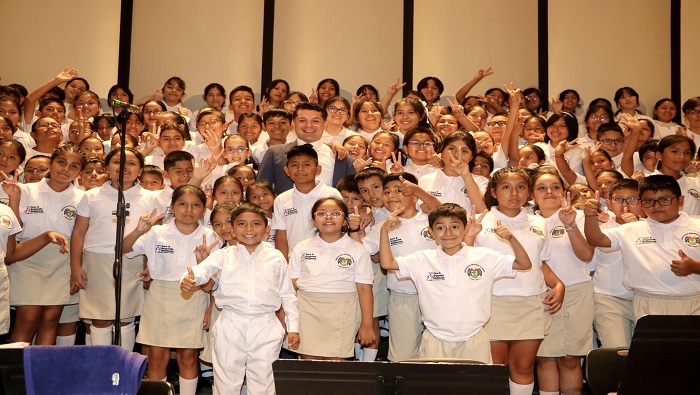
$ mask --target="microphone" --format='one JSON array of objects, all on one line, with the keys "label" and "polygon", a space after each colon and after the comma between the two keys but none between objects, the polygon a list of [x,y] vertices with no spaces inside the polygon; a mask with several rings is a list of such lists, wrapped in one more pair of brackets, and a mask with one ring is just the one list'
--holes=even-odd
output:
[{"label": "microphone", "polygon": [[115,106],[121,106],[124,108],[130,107],[139,109],[139,107],[130,103],[121,101],[119,100],[113,100],[112,104]]}]

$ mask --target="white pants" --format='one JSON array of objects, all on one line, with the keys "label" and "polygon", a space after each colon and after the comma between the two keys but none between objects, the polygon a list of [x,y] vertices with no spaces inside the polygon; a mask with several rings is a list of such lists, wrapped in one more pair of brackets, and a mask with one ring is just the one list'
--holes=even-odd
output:
[{"label": "white pants", "polygon": [[242,384],[245,376],[247,385],[247,390],[249,395],[270,394],[275,394],[275,389],[272,368],[272,363],[278,358],[285,332],[281,324],[274,313],[256,316],[249,316],[237,314],[229,310],[224,309],[212,329],[214,343],[212,357],[215,393],[219,395],[230,394],[240,394]]}]

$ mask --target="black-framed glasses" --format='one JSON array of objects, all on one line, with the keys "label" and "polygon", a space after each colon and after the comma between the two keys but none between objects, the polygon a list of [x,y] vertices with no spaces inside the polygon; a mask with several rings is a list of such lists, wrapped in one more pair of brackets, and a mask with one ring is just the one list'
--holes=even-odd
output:
[{"label": "black-framed glasses", "polygon": [[655,199],[641,199],[642,207],[646,208],[650,208],[654,207],[657,203],[661,206],[670,206],[675,198],[676,199],[678,198],[676,197],[661,197],[663,198]]},{"label": "black-framed glasses", "polygon": [[435,143],[431,141],[423,141],[423,142],[413,140],[415,141],[411,141],[407,142],[407,145],[413,148],[421,148],[421,147],[425,148],[434,147]]},{"label": "black-framed glasses", "polygon": [[621,203],[625,202],[629,205],[635,205],[639,204],[640,200],[639,198],[633,197],[626,198],[618,197],[611,197],[610,200],[614,203],[619,204],[623,204]]},{"label": "black-framed glasses", "polygon": [[345,115],[349,113],[348,109],[344,108],[338,108],[334,106],[329,106],[328,109],[328,113],[329,111],[332,115],[333,114],[339,113],[341,115]]}]

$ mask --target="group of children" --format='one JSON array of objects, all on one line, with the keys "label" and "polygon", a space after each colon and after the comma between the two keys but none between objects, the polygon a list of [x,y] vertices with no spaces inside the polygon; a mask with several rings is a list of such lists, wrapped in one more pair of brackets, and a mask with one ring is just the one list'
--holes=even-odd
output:
[{"label": "group of children", "polygon": [[[381,334],[389,329],[389,360],[456,358],[509,365],[511,394],[532,394],[536,371],[540,395],[582,392],[581,360],[596,339],[604,347],[629,347],[636,319],[646,314],[700,314],[700,219],[700,182],[695,144],[700,140],[700,98],[689,98],[682,107],[687,125],[675,124],[676,106],[667,98],[656,103],[654,120],[637,112],[639,96],[631,87],[622,88],[614,95],[619,114],[614,114],[609,101],[597,98],[581,116],[579,94],[569,89],[547,104],[538,89],[491,88],[482,96],[467,96],[470,90],[493,71],[481,70],[443,106],[439,101],[443,88],[437,77],[426,77],[405,97],[390,103],[402,86],[397,80],[382,98],[371,84],[362,86],[351,102],[340,96],[337,80],[323,79],[309,97],[291,90],[284,80],[273,80],[256,107],[251,88],[239,85],[228,95],[219,83],[206,86],[203,97],[208,106],[193,112],[182,105],[186,83],[175,76],[153,95],[139,101],[140,112],[112,102],[135,102],[129,88],[115,85],[108,94],[112,114],[102,112],[100,99],[74,69],[67,69],[30,93],[18,86],[0,86],[0,223],[4,261],[0,270],[0,333],[8,332],[10,305],[16,310],[10,340],[42,344],[74,344],[77,321],[87,322],[89,345],[110,344],[115,330],[121,332],[121,346],[131,350],[137,341],[148,356],[148,377],[164,380],[172,350],[176,354],[181,394],[195,394],[202,361],[211,364],[217,393],[238,393],[245,382],[250,393],[275,393],[271,364],[282,354],[303,359],[376,360]],[[119,175],[129,211],[125,226],[120,326],[116,329],[113,270],[116,229],[115,208]]]}]

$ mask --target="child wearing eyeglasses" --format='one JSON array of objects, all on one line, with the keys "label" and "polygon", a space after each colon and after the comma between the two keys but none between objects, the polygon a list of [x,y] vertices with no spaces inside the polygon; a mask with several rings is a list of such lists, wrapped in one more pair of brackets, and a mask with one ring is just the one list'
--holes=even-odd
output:
[{"label": "child wearing eyeglasses", "polygon": [[647,221],[635,221],[610,229],[601,230],[596,217],[600,202],[596,199],[589,199],[585,206],[585,233],[587,242],[606,251],[620,250],[622,256],[623,274],[622,281],[624,286],[633,291],[632,303],[634,322],[644,315],[700,315],[700,250],[696,248],[700,239],[700,220],[680,211],[687,197],[682,194],[679,184],[671,175],[656,174],[644,178],[639,184],[640,205],[647,217]]},{"label": "child wearing eyeglasses", "polygon": [[350,117],[350,110],[351,106],[347,99],[340,96],[338,96],[326,101],[325,108],[328,114],[326,122],[326,127],[320,140],[325,144],[331,145],[333,143],[342,144],[347,137],[360,134],[345,127]]},{"label": "child wearing eyeglasses", "polygon": [[343,360],[353,356],[355,333],[361,345],[370,346],[378,342],[373,329],[373,297],[372,290],[373,276],[369,253],[361,243],[349,237],[347,233],[348,208],[339,197],[318,198],[309,211],[300,212],[299,215],[308,216],[310,211],[317,234],[297,244],[290,255],[289,266],[289,274],[297,294],[299,313],[299,328],[300,344],[298,350],[302,359]]},{"label": "child wearing eyeglasses", "polygon": [[431,164],[431,157],[436,157],[436,149],[438,138],[435,133],[428,128],[424,127],[419,127],[406,133],[404,137],[403,150],[408,159],[403,167],[403,171],[415,175],[417,179],[424,175],[434,173],[438,169]]},{"label": "child wearing eyeglasses", "polygon": [[[603,347],[630,347],[634,323],[632,300],[633,293],[623,285],[623,268],[622,255],[620,251],[606,251],[597,247],[593,261],[596,263],[593,277],[594,295],[594,326]],[[639,196],[638,182],[632,179],[623,179],[615,182],[609,187],[609,196],[606,200],[608,212],[612,212],[607,222],[600,223],[601,229],[615,229],[627,223],[639,221],[642,213],[642,207]]]}]

